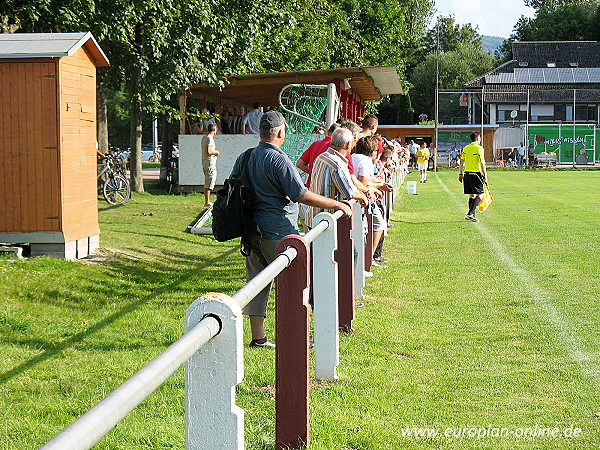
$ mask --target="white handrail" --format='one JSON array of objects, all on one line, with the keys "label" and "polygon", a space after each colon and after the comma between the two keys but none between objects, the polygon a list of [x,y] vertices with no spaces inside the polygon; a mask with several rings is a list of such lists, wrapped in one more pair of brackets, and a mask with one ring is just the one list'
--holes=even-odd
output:
[{"label": "white handrail", "polygon": [[[43,446],[40,450],[85,450],[90,448],[101,439],[177,370],[206,344],[221,331],[221,323],[215,316],[206,315],[196,325],[93,407],[82,415]],[[231,297],[242,309],[297,257],[297,249],[289,247],[281,253],[270,264]],[[322,220],[304,237],[308,242],[312,242],[329,227],[328,221]],[[334,220],[337,220],[344,214],[339,210],[332,214]]]}]

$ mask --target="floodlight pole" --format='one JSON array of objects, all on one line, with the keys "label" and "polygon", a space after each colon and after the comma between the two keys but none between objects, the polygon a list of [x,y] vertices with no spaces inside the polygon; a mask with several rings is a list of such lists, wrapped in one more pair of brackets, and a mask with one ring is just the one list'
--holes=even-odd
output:
[{"label": "floodlight pole", "polygon": [[573,168],[577,167],[576,166],[575,147],[576,147],[575,143],[576,137],[576,89],[574,89],[573,92],[573,137],[572,152]]},{"label": "floodlight pole", "polygon": [[439,29],[439,25],[440,21],[438,16],[436,27],[436,37],[437,41],[436,52],[436,75],[435,98],[435,123],[434,152],[434,171],[437,172],[437,152],[439,141],[438,142],[439,132],[439,60],[440,52]]}]

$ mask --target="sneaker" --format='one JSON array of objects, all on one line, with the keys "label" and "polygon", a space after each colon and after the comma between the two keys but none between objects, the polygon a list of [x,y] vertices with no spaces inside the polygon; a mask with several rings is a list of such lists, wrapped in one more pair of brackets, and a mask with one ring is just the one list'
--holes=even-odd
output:
[{"label": "sneaker", "polygon": [[366,305],[364,303],[360,302],[355,302],[355,308],[362,308]]},{"label": "sneaker", "polygon": [[479,218],[478,220],[473,214],[467,214],[465,217],[465,219],[473,222],[479,222]]},{"label": "sneaker", "polygon": [[387,268],[387,266],[377,263],[379,262],[373,261],[371,265],[372,267],[383,268]]},{"label": "sneaker", "polygon": [[374,260],[380,263],[389,263],[389,260],[386,259],[382,257],[373,258],[376,259]]},{"label": "sneaker", "polygon": [[204,205],[206,208],[209,208],[213,206],[213,202],[209,202]]},{"label": "sneaker", "polygon": [[276,346],[274,342],[265,337],[265,338],[258,340],[252,340],[249,345],[249,347],[256,348],[275,348],[275,345]]},{"label": "sneaker", "polygon": [[372,272],[364,271],[364,277],[367,278],[373,277],[373,273]]}]

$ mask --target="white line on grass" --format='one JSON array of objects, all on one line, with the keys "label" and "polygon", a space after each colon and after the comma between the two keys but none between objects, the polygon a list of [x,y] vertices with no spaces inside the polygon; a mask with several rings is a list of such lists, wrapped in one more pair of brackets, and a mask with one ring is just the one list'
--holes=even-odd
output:
[{"label": "white line on grass", "polygon": [[[561,315],[549,299],[553,296],[549,292],[538,285],[530,274],[519,265],[507,252],[495,236],[480,222],[475,226],[501,259],[516,276],[520,279],[521,283],[528,291],[545,313],[548,320],[555,329],[563,344],[570,354],[573,360],[581,366],[587,376],[591,378],[597,383],[600,381],[600,372],[597,361],[590,355],[583,350],[579,341],[569,330],[573,328]],[[437,172],[435,176],[442,187],[460,209],[463,209],[464,205],[460,202],[456,194],[449,190],[445,184],[440,178]]]}]

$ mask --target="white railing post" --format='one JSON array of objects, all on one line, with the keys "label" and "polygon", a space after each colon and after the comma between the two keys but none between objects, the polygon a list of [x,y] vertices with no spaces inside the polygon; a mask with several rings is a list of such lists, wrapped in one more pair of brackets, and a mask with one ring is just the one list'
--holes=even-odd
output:
[{"label": "white railing post", "polygon": [[355,264],[355,294],[358,299],[363,299],[364,297],[362,290],[365,284],[364,271],[365,273],[364,238],[364,232],[362,218],[362,207],[357,201],[353,205],[353,214],[352,219],[353,221],[352,238],[354,245],[354,255],[356,259]]},{"label": "white railing post", "polygon": [[312,253],[311,258],[313,266],[312,289],[314,296],[314,320],[315,360],[315,375],[317,379],[337,380],[336,369],[339,364],[339,343],[338,278],[338,266],[334,259],[334,253],[337,247],[337,222],[331,213],[321,212],[313,220],[314,225],[325,220],[328,224],[328,228],[315,238],[312,244]]},{"label": "white railing post", "polygon": [[185,364],[186,406],[186,450],[206,449],[221,449],[242,450],[244,446],[244,411],[235,404],[235,387],[243,380],[242,313],[239,305],[230,297],[223,294],[211,293],[196,300],[188,309],[185,320],[185,330],[191,329],[207,315],[216,317],[221,324],[221,332],[203,346]]}]

